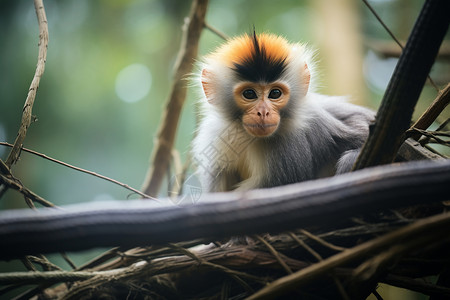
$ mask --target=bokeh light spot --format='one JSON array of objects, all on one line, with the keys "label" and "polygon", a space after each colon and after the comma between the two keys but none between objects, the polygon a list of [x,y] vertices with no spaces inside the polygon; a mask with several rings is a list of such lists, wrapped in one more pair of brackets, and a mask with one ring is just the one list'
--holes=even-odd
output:
[{"label": "bokeh light spot", "polygon": [[143,99],[146,95],[147,96],[150,90],[152,81],[152,76],[150,70],[145,66],[141,64],[133,64],[126,67],[119,72],[116,79],[115,88],[117,94],[120,99],[124,101],[129,103],[136,102]]}]

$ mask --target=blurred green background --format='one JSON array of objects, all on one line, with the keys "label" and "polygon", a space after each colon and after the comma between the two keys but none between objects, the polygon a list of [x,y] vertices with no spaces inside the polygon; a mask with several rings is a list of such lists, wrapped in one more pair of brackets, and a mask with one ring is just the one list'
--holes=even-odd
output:
[{"label": "blurred green background", "polygon": [[[183,20],[189,11],[190,1],[162,0],[45,0],[50,38],[46,67],[39,89],[33,111],[38,120],[30,126],[24,146],[71,164],[111,177],[139,189],[146,173],[154,139],[171,83],[173,65],[179,47]],[[379,55],[387,47],[395,47],[387,34],[361,1],[345,0],[285,1],[235,0],[225,1],[211,0],[207,17],[208,23],[230,36],[250,32],[254,24],[258,32],[266,31],[282,35],[293,42],[304,42],[317,49],[318,68],[320,75],[319,93],[349,95],[355,102],[377,109],[397,59]],[[38,48],[38,26],[32,0],[0,1],[0,141],[13,143],[20,124],[22,108],[36,67]],[[13,168],[13,173],[31,190],[58,205],[109,199],[126,199],[130,195],[129,191],[94,177],[80,173],[23,152],[20,160]],[[374,0],[370,2],[400,40],[406,40],[424,0]],[[185,104],[176,142],[176,147],[184,161],[195,129],[196,93],[191,91]],[[440,87],[450,80],[449,61],[439,59],[433,69],[432,76]],[[8,191],[0,201],[0,209],[27,207],[22,197],[14,191]],[[206,54],[224,41],[206,29],[201,37],[200,54]],[[420,114],[436,95],[436,91],[428,85],[424,90],[416,115]],[[10,149],[0,146],[0,158],[6,159]],[[440,119],[450,116],[448,108]]]}]

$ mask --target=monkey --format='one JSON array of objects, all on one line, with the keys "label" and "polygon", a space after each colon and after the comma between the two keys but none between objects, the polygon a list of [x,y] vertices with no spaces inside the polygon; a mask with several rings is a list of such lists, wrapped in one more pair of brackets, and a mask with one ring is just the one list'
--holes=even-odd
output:
[{"label": "monkey", "polygon": [[197,173],[203,190],[209,192],[242,191],[259,188],[266,188],[310,180],[350,171],[369,133],[369,125],[374,119],[374,111],[348,102],[346,98],[341,96],[326,96],[314,92],[314,83],[316,79],[312,51],[301,43],[289,43],[285,38],[269,33],[257,33],[253,30],[253,34],[246,34],[231,39],[206,56],[199,64],[197,83],[201,87],[200,118],[196,134],[192,143],[192,156],[197,168]]}]

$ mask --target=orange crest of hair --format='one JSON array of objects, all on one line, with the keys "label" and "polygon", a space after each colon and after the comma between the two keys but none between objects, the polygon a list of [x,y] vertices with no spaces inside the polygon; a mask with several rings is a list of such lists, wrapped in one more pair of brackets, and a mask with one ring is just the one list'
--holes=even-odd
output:
[{"label": "orange crest of hair", "polygon": [[[255,51],[254,47],[253,36],[248,35],[244,35],[232,39],[222,46],[214,53],[212,55],[221,61],[227,66],[231,67],[235,64],[240,64],[246,60],[250,59]],[[290,52],[291,45],[283,38],[272,34],[262,33],[256,35],[260,48],[264,49],[268,58],[272,60],[282,60],[287,58]]]}]

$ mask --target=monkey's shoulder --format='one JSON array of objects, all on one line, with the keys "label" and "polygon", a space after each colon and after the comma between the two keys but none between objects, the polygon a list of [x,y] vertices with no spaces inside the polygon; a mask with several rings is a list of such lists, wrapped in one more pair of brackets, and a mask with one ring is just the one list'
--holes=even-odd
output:
[{"label": "monkey's shoulder", "polygon": [[317,94],[312,95],[313,101],[325,111],[332,115],[334,117],[344,122],[353,122],[357,121],[365,123],[369,122],[373,120],[375,116],[375,112],[368,108],[352,103],[347,97],[341,96],[328,96]]}]

